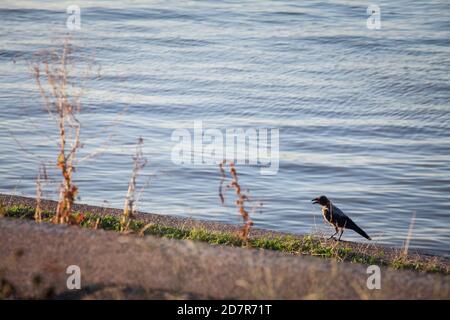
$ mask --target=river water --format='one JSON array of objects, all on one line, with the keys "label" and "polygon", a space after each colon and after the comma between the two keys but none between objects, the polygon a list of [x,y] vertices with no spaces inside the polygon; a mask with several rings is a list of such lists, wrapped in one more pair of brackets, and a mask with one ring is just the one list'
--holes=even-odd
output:
[{"label": "river water", "polygon": [[[75,178],[80,191],[80,202],[117,207],[122,207],[130,176],[135,142],[140,135],[144,140],[144,153],[149,161],[139,178],[139,190],[144,187],[139,203],[139,210],[238,224],[240,218],[233,204],[234,193],[227,191],[225,206],[221,205],[218,194],[220,178],[218,167],[205,165],[183,167],[174,163],[171,155],[175,142],[170,138],[176,129],[184,128],[193,133],[194,121],[201,121],[204,128],[224,130],[231,128],[266,128],[279,130],[279,169],[276,175],[262,175],[259,167],[240,165],[238,170],[241,186],[263,203],[263,208],[252,213],[255,226],[294,233],[333,232],[332,228],[324,225],[319,208],[312,206],[310,199],[322,194],[326,195],[379,243],[402,247],[414,212],[416,216],[410,247],[449,256],[450,233],[450,4],[446,1],[377,1],[381,11],[381,30],[367,29],[367,1],[120,1],[79,1],[81,12],[81,30],[68,30],[65,2],[55,1],[28,1],[0,2],[0,192],[34,196],[36,175],[40,163],[47,163],[49,182],[44,185],[46,197],[56,198],[58,176],[56,171],[57,127],[45,110],[27,63],[38,50],[61,47],[62,39],[70,35],[75,55],[89,55],[95,62],[97,75],[88,82],[81,115],[83,147],[78,159],[99,153],[78,163]],[[348,230],[342,238],[349,240],[366,241],[353,232]]]}]

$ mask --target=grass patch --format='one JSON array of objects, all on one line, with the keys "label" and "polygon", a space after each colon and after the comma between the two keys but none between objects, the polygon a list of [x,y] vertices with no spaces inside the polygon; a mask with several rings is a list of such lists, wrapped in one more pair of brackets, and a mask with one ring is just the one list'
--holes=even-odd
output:
[{"label": "grass patch", "polygon": [[[130,221],[129,232],[181,240],[189,240],[200,241],[215,245],[244,246],[260,249],[273,250],[298,255],[307,255],[369,265],[373,264],[398,269],[404,269],[449,275],[448,265],[444,264],[436,259],[424,259],[385,252],[383,248],[378,249],[375,253],[369,253],[338,242],[330,244],[312,236],[296,237],[288,235],[284,236],[270,236],[249,238],[248,242],[243,241],[238,233],[213,231],[202,228],[191,228],[173,227],[155,224],[147,225],[145,221],[134,219]],[[80,221],[79,226],[87,228],[95,228],[119,232],[121,231],[121,225],[120,216],[114,215],[102,215],[78,212],[73,214],[74,221]],[[4,209],[4,217],[24,219],[34,219],[34,207],[20,206],[15,205]],[[42,218],[43,222],[50,222],[54,214],[48,211],[42,211]]]}]

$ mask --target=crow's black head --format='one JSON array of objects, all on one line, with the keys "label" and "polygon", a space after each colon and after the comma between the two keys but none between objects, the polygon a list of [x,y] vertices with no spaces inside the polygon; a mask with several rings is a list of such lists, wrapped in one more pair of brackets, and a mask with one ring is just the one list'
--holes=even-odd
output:
[{"label": "crow's black head", "polygon": [[325,196],[323,195],[314,199],[312,199],[313,204],[319,204],[323,206],[325,206],[329,204],[330,202],[328,198]]}]

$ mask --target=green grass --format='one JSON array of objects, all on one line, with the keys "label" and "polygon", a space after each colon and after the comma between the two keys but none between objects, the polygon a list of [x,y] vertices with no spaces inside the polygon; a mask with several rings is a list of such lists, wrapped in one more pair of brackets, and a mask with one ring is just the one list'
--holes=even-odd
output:
[{"label": "green grass", "polygon": [[[311,236],[297,237],[287,236],[256,237],[250,238],[247,246],[253,248],[279,251],[292,254],[315,256],[369,265],[373,264],[387,266],[397,269],[407,269],[427,272],[449,274],[448,266],[441,263],[407,257],[401,255],[393,256],[388,255],[382,248],[371,254],[337,243],[323,242]],[[174,239],[200,241],[215,245],[239,246],[240,247],[245,245],[237,234],[229,232],[212,231],[204,228],[187,228],[173,227],[155,224],[146,225],[146,221],[138,220],[131,220],[129,227],[129,232],[140,233],[146,227],[143,234]],[[105,230],[120,232],[121,228],[119,215],[98,215],[90,213],[83,213],[84,218],[81,223],[80,227],[93,228],[98,223],[97,228]],[[24,219],[34,219],[34,208],[22,206],[12,206],[5,209],[3,213],[5,217]],[[44,210],[43,215],[43,222],[50,222],[53,213]],[[82,213],[74,213],[75,217]]]}]

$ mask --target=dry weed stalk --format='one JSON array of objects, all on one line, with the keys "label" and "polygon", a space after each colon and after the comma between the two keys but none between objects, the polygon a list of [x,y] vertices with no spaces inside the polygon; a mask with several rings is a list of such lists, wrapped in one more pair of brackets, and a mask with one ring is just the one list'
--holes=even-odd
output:
[{"label": "dry weed stalk", "polygon": [[93,226],[93,229],[96,230],[98,229],[100,222],[100,218],[97,218]]},{"label": "dry weed stalk", "polygon": [[42,187],[42,182],[48,180],[47,172],[46,169],[45,164],[41,164],[39,167],[36,183],[36,204],[35,213],[34,217],[35,221],[39,223],[42,222],[42,210],[41,206],[42,192],[43,194]]},{"label": "dry weed stalk", "polygon": [[0,218],[5,216],[7,211],[6,208],[6,207],[3,202],[4,201],[0,200]]},{"label": "dry weed stalk", "polygon": [[140,137],[136,146],[136,151],[133,157],[134,164],[133,167],[131,178],[129,183],[122,216],[121,221],[121,231],[127,231],[130,223],[135,211],[135,207],[136,197],[135,193],[137,181],[138,176],[140,171],[144,168],[147,163],[147,159],[143,156],[142,147],[144,138]]},{"label": "dry weed stalk", "polygon": [[156,225],[153,223],[146,223],[148,224],[144,225],[145,226],[141,228],[138,233],[140,235],[138,236],[143,236],[145,235],[145,231],[154,226]]},{"label": "dry weed stalk", "polygon": [[414,212],[411,219],[409,228],[408,233],[404,247],[403,255],[406,256],[408,255],[408,253],[410,241],[412,237],[412,233],[414,226],[416,218],[416,212]]},{"label": "dry weed stalk", "polygon": [[[240,236],[243,241],[248,245],[248,239],[251,227],[253,224],[248,212],[245,208],[245,202],[250,200],[247,194],[243,192],[241,187],[238,181],[238,175],[234,163],[230,161],[229,166],[229,170],[231,177],[231,182],[227,186],[227,188],[231,188],[235,190],[237,198],[235,202],[238,209],[239,214],[242,216],[244,224],[240,232]],[[219,188],[219,196],[221,201],[223,205],[225,200],[223,193],[223,183],[225,182],[226,176],[225,168],[226,164],[226,159],[218,165],[221,173],[221,180]]]},{"label": "dry weed stalk", "polygon": [[70,47],[67,39],[61,53],[54,51],[47,53],[43,61],[40,61],[31,66],[40,93],[44,100],[47,111],[56,121],[59,129],[59,154],[57,158],[57,166],[61,171],[63,179],[60,189],[56,214],[53,219],[53,223],[69,223],[71,213],[73,204],[78,191],[72,177],[75,170],[74,163],[78,150],[81,146],[80,141],[80,131],[81,125],[77,117],[81,110],[81,105],[80,100],[82,93],[82,89],[76,90],[76,83],[69,81],[69,69],[67,65],[70,53]]}]

